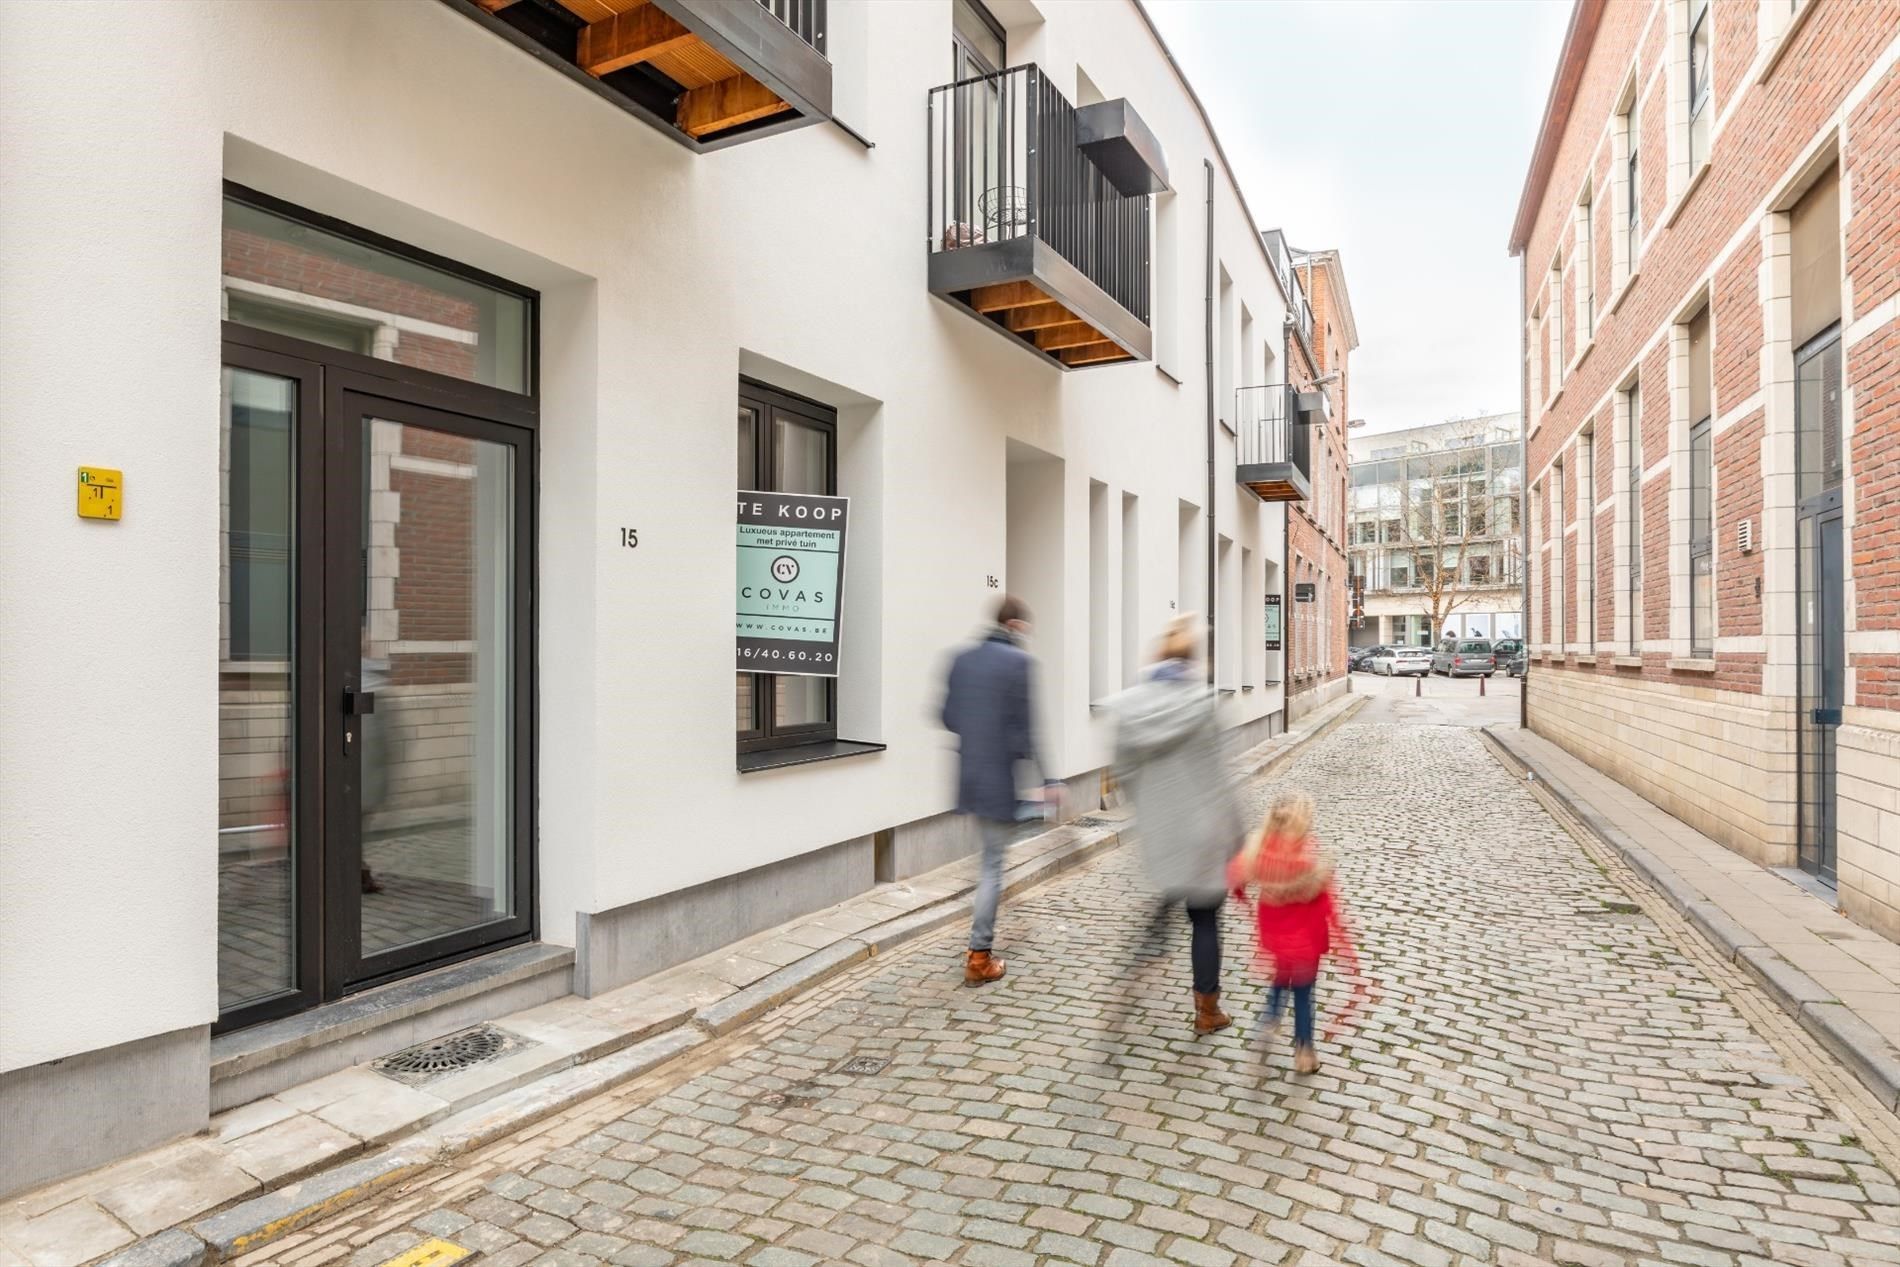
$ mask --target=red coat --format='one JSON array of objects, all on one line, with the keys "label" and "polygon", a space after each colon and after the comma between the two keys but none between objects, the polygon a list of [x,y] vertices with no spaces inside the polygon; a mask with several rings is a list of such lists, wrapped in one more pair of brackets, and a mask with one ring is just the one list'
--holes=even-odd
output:
[{"label": "red coat", "polygon": [[1259,966],[1276,984],[1305,985],[1316,980],[1320,963],[1333,947],[1335,931],[1344,934],[1333,889],[1331,865],[1308,845],[1288,851],[1274,849],[1270,841],[1267,848],[1238,855],[1229,866],[1229,882],[1238,895],[1251,885],[1258,893],[1255,905]]}]

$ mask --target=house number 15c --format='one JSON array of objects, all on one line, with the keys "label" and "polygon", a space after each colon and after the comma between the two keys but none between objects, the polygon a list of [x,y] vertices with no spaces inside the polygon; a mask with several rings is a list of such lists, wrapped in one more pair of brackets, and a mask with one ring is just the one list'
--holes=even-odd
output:
[{"label": "house number 15c", "polygon": [[638,529],[623,527],[620,530],[620,544],[625,548],[637,548],[639,544]]}]

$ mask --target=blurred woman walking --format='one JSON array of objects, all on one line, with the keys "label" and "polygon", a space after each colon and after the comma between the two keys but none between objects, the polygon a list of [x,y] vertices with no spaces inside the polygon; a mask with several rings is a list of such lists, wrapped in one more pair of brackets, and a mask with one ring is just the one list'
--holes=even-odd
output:
[{"label": "blurred woman walking", "polygon": [[1199,620],[1190,613],[1171,621],[1142,682],[1115,697],[1110,705],[1117,722],[1115,761],[1118,779],[1128,791],[1136,811],[1135,830],[1147,876],[1158,896],[1148,927],[1150,942],[1158,942],[1174,906],[1184,906],[1190,925],[1195,1032],[1205,1034],[1228,1027],[1232,1019],[1220,1009],[1221,953],[1219,918],[1228,890],[1226,868],[1243,843],[1243,827],[1216,719],[1216,697],[1198,666]]}]

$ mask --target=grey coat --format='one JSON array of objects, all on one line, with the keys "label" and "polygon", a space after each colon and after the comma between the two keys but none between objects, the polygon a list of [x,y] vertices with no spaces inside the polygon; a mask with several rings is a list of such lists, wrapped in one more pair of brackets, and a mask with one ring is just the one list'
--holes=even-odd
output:
[{"label": "grey coat", "polygon": [[1014,823],[1018,806],[1017,761],[1035,761],[1039,772],[1045,771],[1037,751],[1033,717],[1031,657],[1000,627],[956,657],[950,670],[940,720],[959,740],[957,811]]},{"label": "grey coat", "polygon": [[1109,703],[1117,720],[1115,763],[1119,778],[1134,802],[1136,835],[1149,881],[1165,897],[1201,906],[1218,903],[1227,891],[1226,866],[1243,844],[1243,822],[1228,774],[1226,754],[1216,720],[1216,696],[1207,686],[1165,663],[1146,681],[1115,696]]}]

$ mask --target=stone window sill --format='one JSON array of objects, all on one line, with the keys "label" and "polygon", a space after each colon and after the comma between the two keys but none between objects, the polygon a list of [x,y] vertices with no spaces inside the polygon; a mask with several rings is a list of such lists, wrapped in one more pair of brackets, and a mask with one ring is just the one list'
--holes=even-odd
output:
[{"label": "stone window sill", "polygon": [[1713,673],[1717,670],[1717,661],[1711,657],[1696,657],[1679,659],[1673,658],[1668,661],[1668,669],[1676,672]]},{"label": "stone window sill", "polygon": [[1667,229],[1673,226],[1695,192],[1707,177],[1712,165],[1706,156],[1701,165],[1672,203],[1663,218],[1663,228]]},{"label": "stone window sill", "polygon": [[822,762],[885,751],[886,744],[856,741],[833,740],[737,754],[737,771],[742,774]]},{"label": "stone window sill", "polygon": [[1577,653],[1570,658],[1578,665],[1595,667],[1598,663],[1598,657],[1594,654]]},{"label": "stone window sill", "polygon": [[1760,57],[1760,67],[1750,78],[1756,83],[1765,83],[1775,70],[1796,34],[1804,24],[1815,7],[1813,0],[1806,0],[1790,17],[1787,25],[1776,40],[1772,48]]},{"label": "stone window sill", "polygon": [[1604,309],[1604,316],[1613,315],[1631,291],[1640,276],[1640,266],[1632,267],[1621,283],[1616,289]]},{"label": "stone window sill", "polygon": [[1576,353],[1566,369],[1564,376],[1566,383],[1572,379],[1593,349],[1596,341],[1594,332]]},{"label": "stone window sill", "polygon": [[1612,665],[1618,668],[1629,668],[1642,669],[1644,661],[1640,655],[1617,655],[1612,657]]}]

